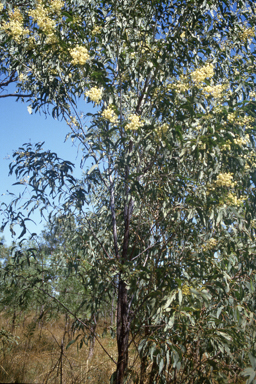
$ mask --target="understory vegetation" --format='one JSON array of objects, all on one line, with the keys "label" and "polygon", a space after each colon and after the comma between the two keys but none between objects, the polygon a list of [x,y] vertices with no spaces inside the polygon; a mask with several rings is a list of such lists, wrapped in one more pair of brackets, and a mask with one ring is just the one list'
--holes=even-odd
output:
[{"label": "understory vegetation", "polygon": [[[2,313],[0,319],[0,383],[41,383],[48,384],[52,383],[56,384],[65,383],[69,384],[94,383],[102,384],[109,383],[109,378],[115,369],[115,365],[106,355],[100,346],[96,342],[93,355],[89,358],[89,346],[85,345],[82,349],[77,349],[77,345],[73,344],[67,349],[68,343],[78,334],[72,331],[71,322],[63,315],[53,319],[47,319],[47,315],[38,320],[39,314],[33,313],[17,313],[17,319],[14,325],[11,318]],[[102,339],[103,346],[108,349],[115,358],[117,357],[117,352],[114,339],[109,335]],[[98,327],[99,335],[107,327],[103,320],[103,324]]]}]

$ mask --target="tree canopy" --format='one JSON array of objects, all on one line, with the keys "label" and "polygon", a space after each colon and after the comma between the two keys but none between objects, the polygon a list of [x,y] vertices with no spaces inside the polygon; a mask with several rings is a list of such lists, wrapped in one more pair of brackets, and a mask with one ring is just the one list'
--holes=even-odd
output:
[{"label": "tree canopy", "polygon": [[[41,209],[42,215],[50,210],[52,218],[61,214],[74,220],[78,229],[72,232],[74,244],[81,251],[74,265],[86,260],[92,266],[82,272],[89,277],[94,272],[93,284],[104,292],[117,292],[117,323],[116,332],[118,351],[117,368],[111,382],[124,383],[126,378],[142,383],[216,383],[241,382],[241,371],[252,382],[255,376],[255,227],[255,174],[256,170],[255,131],[255,5],[253,1],[182,0],[158,1],[122,0],[118,1],[76,0],[29,1],[1,1],[0,62],[0,98],[10,96],[5,86],[14,81],[17,87],[16,98],[29,101],[29,112],[41,111],[66,120],[67,136],[79,143],[83,158],[81,163],[84,173],[79,181],[72,176],[73,164],[44,149],[42,144],[25,144],[14,153],[14,160],[9,171],[16,174],[18,181],[32,190],[31,199],[23,206],[31,211]],[[14,206],[19,203],[16,199],[13,204],[2,209],[12,226],[18,219],[23,228],[21,236],[25,235],[27,219],[22,211],[16,212]],[[141,361],[141,371],[136,373],[129,359],[129,350],[133,344]],[[79,97],[92,104],[92,113],[85,115],[75,107]]]}]

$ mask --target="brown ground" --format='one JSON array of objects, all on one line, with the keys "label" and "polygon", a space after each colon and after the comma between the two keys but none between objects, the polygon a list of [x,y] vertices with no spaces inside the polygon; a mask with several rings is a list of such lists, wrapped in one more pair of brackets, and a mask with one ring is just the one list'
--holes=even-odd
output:
[{"label": "brown ground", "polygon": [[[17,339],[18,344],[3,344],[3,338],[0,337],[0,383],[18,383],[71,384],[108,383],[111,376],[115,369],[115,365],[102,349],[96,340],[92,359],[88,360],[89,350],[89,346],[83,345],[82,349],[77,348],[77,343],[72,344],[66,351],[66,347],[70,339],[67,332],[63,342],[63,348],[61,347],[64,334],[65,324],[64,316],[58,320],[47,321],[43,324],[33,323],[33,316],[28,316],[26,319],[16,323],[15,327],[12,327],[11,320],[0,314],[0,328],[10,331]],[[108,333],[104,338],[100,337],[100,340],[109,353],[116,359],[116,342]],[[99,325],[97,334],[101,335],[103,330],[103,326]]]}]

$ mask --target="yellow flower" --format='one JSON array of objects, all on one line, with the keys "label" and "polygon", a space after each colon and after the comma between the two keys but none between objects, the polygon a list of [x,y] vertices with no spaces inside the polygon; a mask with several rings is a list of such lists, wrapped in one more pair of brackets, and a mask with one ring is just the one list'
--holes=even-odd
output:
[{"label": "yellow flower", "polygon": [[25,78],[24,74],[22,73],[20,73],[18,77],[20,82],[23,82]]},{"label": "yellow flower", "polygon": [[246,196],[243,196],[239,198],[237,198],[237,196],[230,192],[227,197],[227,204],[229,205],[233,205],[238,206],[242,204],[247,198]]},{"label": "yellow flower", "polygon": [[236,138],[235,137],[234,142],[235,144],[241,147],[244,145],[246,145],[248,142],[247,138],[243,138],[240,137]]},{"label": "yellow flower", "polygon": [[19,9],[17,7],[12,13],[10,10],[9,15],[10,19],[9,23],[5,22],[2,25],[2,29],[6,31],[9,35],[11,35],[16,42],[19,43],[21,42],[21,38],[29,33],[29,30],[23,28],[23,17]]},{"label": "yellow flower", "polygon": [[84,94],[88,97],[97,104],[99,104],[99,103],[102,98],[102,88],[92,87],[94,88],[92,88]]},{"label": "yellow flower", "polygon": [[217,176],[217,180],[215,182],[218,187],[228,187],[226,188],[234,187],[236,184],[236,182],[233,182],[233,175],[230,173],[221,173]]},{"label": "yellow flower", "polygon": [[63,8],[65,4],[64,1],[58,0],[52,0],[50,4],[50,9],[56,11],[54,12],[58,13],[62,10],[60,9]]},{"label": "yellow flower", "polygon": [[203,92],[213,96],[215,98],[220,98],[222,96],[222,92],[225,90],[226,86],[224,85],[217,85],[213,86],[207,86],[203,88]]},{"label": "yellow flower", "polygon": [[244,41],[248,40],[246,39],[250,39],[254,37],[255,37],[255,31],[254,27],[248,28],[244,27],[246,28],[242,28],[242,30],[240,34],[240,38]]},{"label": "yellow flower", "polygon": [[138,130],[139,127],[143,125],[143,123],[140,119],[140,116],[139,116],[135,114],[131,114],[129,117],[130,122],[126,125],[125,129],[128,130],[128,129],[133,130]]},{"label": "yellow flower", "polygon": [[85,64],[89,59],[90,57],[87,49],[83,46],[78,46],[78,45],[74,48],[69,50],[72,59],[71,63],[74,65],[80,64],[81,65],[85,65]]},{"label": "yellow flower", "polygon": [[104,118],[114,124],[117,123],[118,119],[118,117],[115,113],[113,109],[112,105],[110,105],[104,110],[103,110],[102,114],[101,114],[103,118]]},{"label": "yellow flower", "polygon": [[214,67],[212,64],[208,64],[196,70],[191,73],[192,80],[197,83],[203,82],[206,78],[212,78],[214,74]]},{"label": "yellow flower", "polygon": [[230,122],[234,122],[236,118],[236,117],[235,113],[229,113],[227,117],[228,121]]},{"label": "yellow flower", "polygon": [[182,286],[182,294],[185,296],[190,295],[190,287],[185,284]]},{"label": "yellow flower", "polygon": [[169,129],[169,125],[166,123],[165,123],[160,126],[156,128],[155,127],[155,132],[159,134],[163,134],[167,133],[168,129]]},{"label": "yellow flower", "polygon": [[208,251],[212,249],[216,248],[216,247],[218,243],[218,242],[215,238],[211,238],[203,245],[202,249],[203,247],[203,251]]},{"label": "yellow flower", "polygon": [[92,35],[96,35],[100,33],[102,28],[99,26],[95,26],[92,31]]},{"label": "yellow flower", "polygon": [[50,18],[49,15],[48,9],[44,7],[44,6],[41,1],[38,1],[36,8],[28,12],[28,15],[34,19],[34,22],[36,22],[38,26],[41,30],[47,34],[53,33],[53,32],[55,28],[55,21]]}]

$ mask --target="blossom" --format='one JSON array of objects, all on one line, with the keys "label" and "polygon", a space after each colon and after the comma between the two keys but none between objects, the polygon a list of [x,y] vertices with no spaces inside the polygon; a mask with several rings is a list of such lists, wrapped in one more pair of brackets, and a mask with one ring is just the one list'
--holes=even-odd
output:
[{"label": "blossom", "polygon": [[244,145],[246,145],[248,143],[248,139],[247,137],[245,138],[237,137],[239,138],[235,138],[234,141],[235,144],[241,147]]},{"label": "blossom", "polygon": [[40,0],[37,4],[36,8],[28,12],[28,15],[34,19],[40,29],[47,34],[52,33],[55,27],[55,21],[50,18],[48,14],[48,10],[44,7],[41,1]]},{"label": "blossom", "polygon": [[216,248],[216,247],[218,243],[218,241],[214,238],[210,238],[210,239],[206,241],[207,242],[203,245],[202,249],[203,247],[203,251],[208,251],[212,249]]},{"label": "blossom", "polygon": [[225,90],[226,86],[224,85],[217,85],[213,86],[207,86],[203,88],[203,92],[211,95],[215,98],[220,98],[222,96],[222,92]]},{"label": "blossom", "polygon": [[219,173],[221,174],[217,175],[217,180],[215,182],[218,187],[234,187],[236,184],[236,182],[233,182],[233,175],[230,173]]},{"label": "blossom", "polygon": [[128,129],[133,130],[138,130],[139,127],[143,125],[143,123],[140,119],[140,116],[139,116],[135,114],[131,114],[129,117],[130,122],[126,125],[125,129],[128,130]]},{"label": "blossom", "polygon": [[240,34],[240,38],[244,41],[246,41],[248,39],[254,38],[255,36],[255,31],[254,27],[248,28],[244,27],[246,28],[242,28],[242,30]]},{"label": "blossom", "polygon": [[19,9],[17,7],[12,13],[10,10],[9,15],[10,19],[9,23],[5,22],[2,25],[2,29],[6,31],[8,34],[12,36],[14,40],[18,43],[20,43],[22,36],[26,35],[30,32],[29,31],[28,29],[24,29],[23,24],[23,17]]},{"label": "blossom", "polygon": [[57,36],[53,33],[52,33],[48,35],[47,36],[45,43],[48,44],[55,44],[59,42],[59,40]]},{"label": "blossom", "polygon": [[58,13],[62,10],[60,9],[63,8],[65,4],[64,1],[60,0],[52,0],[50,4],[51,11],[52,10],[53,10],[57,13]]},{"label": "blossom", "polygon": [[230,151],[231,149],[231,141],[229,140],[227,140],[225,144],[222,145],[222,149],[225,150],[226,150]]},{"label": "blossom", "polygon": [[75,116],[70,115],[70,117],[69,115],[70,121],[67,121],[67,123],[70,127],[71,126],[73,125],[78,127],[79,125],[79,124]]},{"label": "blossom", "polygon": [[161,134],[166,134],[169,128],[169,125],[166,123],[163,124],[155,129],[156,133]]},{"label": "blossom", "polygon": [[103,118],[104,118],[114,124],[117,122],[118,118],[116,114],[113,109],[112,105],[110,105],[104,110],[103,110],[102,114],[101,114]]},{"label": "blossom", "polygon": [[191,73],[192,80],[197,83],[203,82],[206,78],[212,78],[214,74],[214,68],[213,64],[208,64],[204,66],[198,69],[197,69]]},{"label": "blossom", "polygon": [[1,2],[0,5],[0,12],[3,10],[4,6]]},{"label": "blossom", "polygon": [[99,104],[99,103],[102,98],[102,90],[103,92],[102,88],[92,87],[94,88],[92,88],[84,94],[88,97],[97,104]]},{"label": "blossom", "polygon": [[81,65],[85,65],[85,64],[89,59],[90,57],[88,51],[86,47],[77,45],[76,47],[69,50],[72,59],[71,63],[74,65],[80,64]]},{"label": "blossom", "polygon": [[185,284],[182,286],[182,293],[184,296],[189,295],[190,295],[190,287]]},{"label": "blossom", "polygon": [[235,113],[229,113],[227,117],[228,121],[230,122],[234,122],[236,118],[236,117]]},{"label": "blossom", "polygon": [[96,35],[100,33],[102,28],[99,26],[95,26],[92,31],[92,35]]},{"label": "blossom", "polygon": [[230,192],[227,197],[227,204],[229,205],[233,205],[238,206],[242,204],[247,198],[246,196],[243,196],[239,198],[237,198],[237,196]]},{"label": "blossom", "polygon": [[25,78],[25,75],[22,73],[20,73],[18,77],[20,82],[23,82]]}]

